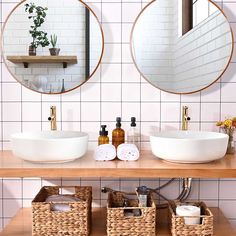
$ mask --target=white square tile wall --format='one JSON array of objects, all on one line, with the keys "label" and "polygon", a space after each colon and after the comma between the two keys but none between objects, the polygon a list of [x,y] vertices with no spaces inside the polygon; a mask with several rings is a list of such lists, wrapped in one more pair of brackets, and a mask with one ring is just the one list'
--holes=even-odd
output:
[{"label": "white square tile wall", "polygon": [[[143,80],[131,61],[129,49],[129,39],[131,27],[136,16],[148,1],[136,0],[87,0],[88,5],[94,10],[101,22],[105,33],[105,51],[101,66],[91,80],[80,88],[65,95],[56,96],[40,95],[22,87],[10,76],[2,62],[0,69],[0,128],[1,150],[10,148],[9,138],[11,133],[31,130],[50,129],[47,120],[50,105],[58,105],[58,127],[69,130],[80,130],[90,133],[90,148],[96,147],[99,126],[104,123],[108,124],[109,133],[113,129],[116,116],[122,116],[124,127],[128,127],[130,116],[135,115],[138,119],[138,126],[142,133],[142,149],[149,148],[148,137],[152,132],[162,129],[176,129],[180,128],[181,106],[185,104],[190,105],[190,111],[195,114],[189,114],[194,118],[190,125],[191,129],[216,131],[214,122],[228,115],[235,115],[236,111],[235,85],[236,79],[236,57],[235,53],[229,68],[218,83],[204,91],[191,95],[174,95],[159,91]],[[106,201],[106,195],[100,193],[100,188],[105,185],[115,189],[130,190],[138,185],[144,184],[153,187],[158,186],[167,180],[161,179],[89,179],[63,179],[59,178],[53,179],[0,179],[0,227],[4,227],[21,206],[30,206],[30,202],[41,186],[46,185],[82,185],[87,184],[94,187],[94,206],[105,205]],[[194,188],[190,199],[202,199],[212,206],[219,206],[236,229],[236,194],[235,189],[236,179],[205,179],[201,180],[197,179],[194,182]],[[236,33],[236,0],[215,1],[225,10],[234,31]],[[20,1],[14,0],[0,0],[0,17],[2,26],[9,11]],[[168,188],[163,190],[163,194],[173,197],[177,196],[180,190],[180,182],[176,181]]]}]

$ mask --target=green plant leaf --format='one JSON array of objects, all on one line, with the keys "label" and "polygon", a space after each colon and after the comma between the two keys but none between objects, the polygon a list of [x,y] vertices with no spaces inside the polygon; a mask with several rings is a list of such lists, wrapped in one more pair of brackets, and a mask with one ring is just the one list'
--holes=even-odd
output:
[{"label": "green plant leaf", "polygon": [[47,37],[47,33],[43,31],[38,30],[45,21],[46,16],[46,12],[45,11],[49,9],[47,7],[37,6],[33,3],[27,4],[29,3],[25,4],[25,11],[29,13],[28,19],[33,19],[33,25],[30,26],[31,30],[29,30],[30,35],[31,34],[33,41],[30,45],[36,48],[40,45],[43,47],[47,46],[50,44],[48,39]]}]

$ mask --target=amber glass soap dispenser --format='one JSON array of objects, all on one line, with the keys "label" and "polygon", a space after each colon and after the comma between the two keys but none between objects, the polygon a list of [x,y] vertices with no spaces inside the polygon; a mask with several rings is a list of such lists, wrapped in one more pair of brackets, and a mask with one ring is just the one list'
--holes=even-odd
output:
[{"label": "amber glass soap dispenser", "polygon": [[118,117],[116,119],[117,124],[116,122],[116,129],[113,130],[112,135],[112,143],[116,148],[121,144],[125,142],[125,132],[121,127],[121,119],[122,118]]},{"label": "amber glass soap dispenser", "polygon": [[108,126],[104,125],[101,125],[101,129],[99,133],[100,135],[98,139],[98,145],[105,144],[109,144],[109,142],[108,131],[106,131],[106,127]]}]

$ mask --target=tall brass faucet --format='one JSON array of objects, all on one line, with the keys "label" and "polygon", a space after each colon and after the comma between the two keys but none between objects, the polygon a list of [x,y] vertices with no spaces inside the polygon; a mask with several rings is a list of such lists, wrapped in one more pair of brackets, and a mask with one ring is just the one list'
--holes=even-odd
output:
[{"label": "tall brass faucet", "polygon": [[50,109],[50,117],[48,117],[49,122],[50,120],[51,126],[51,130],[55,130],[53,131],[57,130],[56,115],[56,106],[51,106]]},{"label": "tall brass faucet", "polygon": [[188,107],[187,106],[183,106],[182,109],[182,130],[188,130],[188,121],[190,121],[190,117],[188,115]]}]

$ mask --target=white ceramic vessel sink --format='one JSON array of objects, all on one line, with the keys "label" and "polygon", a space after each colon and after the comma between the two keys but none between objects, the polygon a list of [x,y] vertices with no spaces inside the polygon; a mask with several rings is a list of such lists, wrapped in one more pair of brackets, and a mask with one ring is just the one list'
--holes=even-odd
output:
[{"label": "white ceramic vessel sink", "polygon": [[85,154],[87,150],[88,140],[88,134],[80,132],[72,131],[40,131],[38,132],[31,132],[17,133],[12,135],[12,150],[15,155],[25,160],[33,162],[48,163],[59,163],[68,162],[76,159],[81,157]]},{"label": "white ceramic vessel sink", "polygon": [[150,136],[151,149],[154,155],[164,160],[172,162],[181,163],[204,163],[213,161],[222,158],[226,153],[228,141],[228,135],[220,133],[212,132],[190,131],[168,131],[164,132],[161,132],[154,136]]}]

